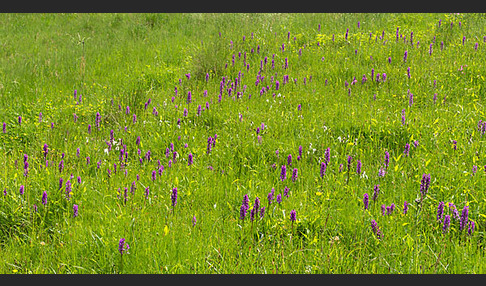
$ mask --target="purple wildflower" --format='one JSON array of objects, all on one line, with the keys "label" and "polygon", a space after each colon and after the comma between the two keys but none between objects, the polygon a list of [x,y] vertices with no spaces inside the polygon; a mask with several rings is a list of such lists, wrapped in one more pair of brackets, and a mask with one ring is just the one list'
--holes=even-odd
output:
[{"label": "purple wildflower", "polygon": [[406,143],[405,145],[404,152],[405,156],[409,156],[409,153],[410,147],[409,143]]},{"label": "purple wildflower", "polygon": [[193,164],[193,157],[192,153],[189,153],[188,158],[188,166],[189,166]]},{"label": "purple wildflower", "polygon": [[274,197],[274,193],[275,191],[273,187],[270,192],[269,192],[267,196],[269,206],[270,205],[271,205],[273,201]]},{"label": "purple wildflower", "polygon": [[174,187],[172,191],[171,198],[172,205],[174,208],[177,203],[177,187]]},{"label": "purple wildflower", "polygon": [[296,211],[293,209],[290,214],[290,221],[292,222],[296,221]]},{"label": "purple wildflower", "polygon": [[328,165],[330,161],[330,148],[328,147],[325,151],[324,157],[326,165]]},{"label": "purple wildflower", "polygon": [[468,226],[469,224],[468,231],[468,235],[471,236],[474,231],[475,227],[475,225],[474,221],[469,221]]},{"label": "purple wildflower", "polygon": [[70,199],[68,198],[71,196],[72,186],[70,180],[67,180],[65,186],[65,188],[66,198]]},{"label": "purple wildflower", "polygon": [[445,215],[443,225],[443,233],[446,233],[447,232],[450,225],[450,215]]},{"label": "purple wildflower", "polygon": [[361,164],[362,166],[361,160],[357,160],[357,164],[356,169],[357,174],[360,174],[361,172]]},{"label": "purple wildflower", "polygon": [[407,201],[404,202],[403,212],[405,215],[408,211],[409,205]]},{"label": "purple wildflower", "polygon": [[373,233],[377,236],[378,239],[381,239],[383,235],[382,234],[381,230],[380,230],[378,225],[376,221],[373,219],[372,218],[371,225]]},{"label": "purple wildflower", "polygon": [[285,185],[283,192],[283,196],[288,197],[289,188],[286,186]]},{"label": "purple wildflower", "polygon": [[320,169],[320,175],[322,179],[325,174],[326,170],[327,167],[326,162],[321,162]]},{"label": "purple wildflower", "polygon": [[369,196],[366,192],[364,195],[363,201],[364,205],[364,208],[365,210],[368,209],[369,201]]},{"label": "purple wildflower", "polygon": [[379,186],[380,185],[376,185],[375,184],[374,189],[372,200],[375,201],[376,201],[377,198],[380,191]]},{"label": "purple wildflower", "polygon": [[43,148],[43,152],[45,159],[46,159],[48,152],[48,145],[46,144],[44,144]]},{"label": "purple wildflower", "polygon": [[430,174],[426,174],[424,173],[422,177],[420,188],[420,190],[423,198],[426,195],[430,184],[430,180],[431,178]]},{"label": "purple wildflower", "polygon": [[283,182],[286,178],[286,171],[287,173],[286,169],[286,165],[282,165],[281,170],[280,180],[281,179]]},{"label": "purple wildflower", "polygon": [[64,168],[64,162],[65,161],[61,160],[58,167],[59,169],[60,174],[63,170]]},{"label": "purple wildflower", "polygon": [[292,174],[292,180],[294,183],[297,179],[298,175],[298,169],[296,168],[294,168]]},{"label": "purple wildflower", "polygon": [[436,216],[437,221],[441,221],[443,215],[444,209],[444,203],[445,202],[441,201],[438,206],[437,213],[437,218]]},{"label": "purple wildflower", "polygon": [[125,253],[129,254],[128,251],[129,247],[128,243],[125,243],[125,238],[121,238],[119,242],[119,245],[118,250],[121,255],[123,255]]},{"label": "purple wildflower", "polygon": [[78,215],[78,205],[74,204],[73,207],[73,217],[77,217]]},{"label": "purple wildflower", "polygon": [[468,220],[468,216],[469,208],[468,206],[465,206],[462,211],[459,223],[459,230],[461,230],[465,228],[467,224]]},{"label": "purple wildflower", "polygon": [[384,160],[385,169],[387,169],[389,166],[389,158],[390,156],[388,152],[389,151],[385,151],[385,155]]},{"label": "purple wildflower", "polygon": [[43,205],[47,205],[47,193],[45,190],[42,195],[42,203]]}]

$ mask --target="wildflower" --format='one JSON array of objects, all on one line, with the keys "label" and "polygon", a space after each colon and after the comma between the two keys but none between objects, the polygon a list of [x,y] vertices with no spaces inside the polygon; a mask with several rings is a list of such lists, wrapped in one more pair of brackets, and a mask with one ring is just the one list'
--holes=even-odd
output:
[{"label": "wildflower", "polygon": [[443,215],[444,209],[444,203],[445,202],[441,201],[438,206],[437,213],[437,221],[441,221]]},{"label": "wildflower", "polygon": [[259,210],[260,206],[260,201],[258,197],[256,197],[255,200],[253,208],[257,211]]},{"label": "wildflower", "polygon": [[377,198],[380,190],[379,187],[379,185],[375,185],[374,187],[374,191],[372,199],[374,201],[376,201]]},{"label": "wildflower", "polygon": [[409,79],[411,78],[410,71],[410,67],[408,67],[407,70],[407,75]]},{"label": "wildflower", "polygon": [[353,157],[349,156],[347,158],[347,163],[348,173],[350,171],[351,167],[352,158]]},{"label": "wildflower", "polygon": [[408,51],[405,51],[403,60],[405,61],[403,62],[406,62],[408,54]]},{"label": "wildflower", "polygon": [[25,194],[24,193],[24,189],[25,189],[23,185],[21,185],[19,189],[20,196],[21,195]]},{"label": "wildflower", "polygon": [[447,232],[448,229],[450,225],[450,215],[445,215],[443,225],[443,233]]},{"label": "wildflower", "polygon": [[330,161],[330,148],[328,147],[325,152],[324,156],[326,165],[328,165]]},{"label": "wildflower", "polygon": [[244,220],[245,216],[246,216],[247,208],[246,209],[245,205],[242,204],[240,208],[240,219],[243,220]]},{"label": "wildflower", "polygon": [[150,191],[148,186],[147,188],[146,186],[145,191],[145,198],[148,199]]},{"label": "wildflower", "polygon": [[407,201],[404,202],[403,212],[405,215],[408,211],[408,205],[409,205]]},{"label": "wildflower", "polygon": [[257,211],[258,210],[254,207],[253,207],[250,212],[250,221],[254,221]]},{"label": "wildflower", "polygon": [[401,116],[402,114],[402,125],[405,125],[406,121],[405,114],[405,109],[402,109]]},{"label": "wildflower", "polygon": [[475,165],[473,165],[472,170],[472,175],[474,175],[477,171],[477,166]]},{"label": "wildflower", "polygon": [[286,178],[286,165],[282,165],[281,169],[281,173],[280,177],[283,182]]},{"label": "wildflower", "polygon": [[270,192],[269,192],[267,196],[269,206],[271,204],[274,198],[274,191],[275,191],[273,187]]},{"label": "wildflower", "polygon": [[326,170],[327,167],[326,162],[321,162],[320,171],[320,175],[322,179],[325,174]]},{"label": "wildflower", "polygon": [[191,91],[189,91],[188,94],[187,98],[187,102],[188,104],[191,103],[192,99]]},{"label": "wildflower", "polygon": [[292,155],[290,153],[287,159],[287,163],[290,167],[291,165],[292,159]]},{"label": "wildflower", "polygon": [[74,204],[73,207],[73,217],[77,217],[78,215],[78,205]]},{"label": "wildflower", "polygon": [[462,211],[459,223],[459,230],[461,230],[465,228],[467,224],[468,220],[468,216],[469,208],[468,206],[465,206]]},{"label": "wildflower", "polygon": [[22,121],[22,117],[20,116],[18,116],[18,123],[20,127]]},{"label": "wildflower", "polygon": [[298,169],[296,168],[294,168],[292,174],[292,180],[294,183],[297,179],[298,175]]},{"label": "wildflower", "polygon": [[45,159],[46,159],[48,152],[48,145],[46,144],[44,144],[43,148],[43,152]]},{"label": "wildflower", "polygon": [[457,141],[455,140],[451,141],[453,142],[453,149],[456,150],[457,150]]},{"label": "wildflower", "polygon": [[67,180],[65,186],[66,186],[65,190],[66,196],[69,200],[70,195],[71,197],[72,186],[70,180]]},{"label": "wildflower", "polygon": [[365,210],[368,209],[369,201],[369,197],[367,193],[364,194],[363,202],[364,204],[364,208]]},{"label": "wildflower", "polygon": [[386,174],[386,170],[384,168],[380,168],[378,171],[378,177],[384,177]]},{"label": "wildflower", "polygon": [[292,222],[296,221],[296,211],[293,209],[290,214],[290,221]]},{"label": "wildflower", "polygon": [[171,193],[170,200],[172,201],[172,205],[174,208],[177,203],[177,187],[176,187],[172,189],[172,195]]},{"label": "wildflower", "polygon": [[405,156],[409,156],[409,153],[410,147],[409,143],[406,143],[405,145],[404,152]]},{"label": "wildflower", "polygon": [[475,227],[475,223],[473,221],[469,221],[468,234],[470,237],[474,231]]},{"label": "wildflower", "polygon": [[47,194],[45,190],[42,195],[42,203],[43,205],[47,205]]},{"label": "wildflower", "polygon": [[[99,128],[101,120],[101,116],[99,112],[97,112],[96,115],[95,120],[95,124],[97,128]],[[89,124],[89,128],[90,130],[90,126]]]},{"label": "wildflower", "polygon": [[374,219],[372,219],[371,224],[372,229],[373,233],[377,236],[378,239],[381,239],[383,235],[377,223]]},{"label": "wildflower", "polygon": [[430,183],[430,178],[431,180],[430,174],[423,174],[421,182],[420,189],[423,198],[425,196],[428,190]]},{"label": "wildflower", "polygon": [[6,133],[6,124],[7,123],[3,122],[3,128],[2,126],[3,133]]},{"label": "wildflower", "polygon": [[188,158],[188,166],[189,166],[193,164],[193,157],[192,153],[189,153]]},{"label": "wildflower", "polygon": [[285,185],[283,192],[283,196],[288,197],[289,188],[286,186]]},{"label": "wildflower", "polygon": [[119,242],[119,245],[118,250],[121,255],[123,255],[125,253],[129,254],[128,250],[129,250],[130,247],[129,247],[128,243],[125,243],[125,238],[121,238]]},{"label": "wildflower", "polygon": [[282,200],[282,197],[280,193],[277,195],[276,201],[277,199],[277,203],[281,204]]},{"label": "wildflower", "polygon": [[361,165],[362,165],[360,160],[357,160],[357,164],[356,169],[357,174],[360,174],[361,172]]},{"label": "wildflower", "polygon": [[386,206],[387,205],[383,204],[381,206],[382,215],[384,216],[386,212]]},{"label": "wildflower", "polygon": [[263,218],[265,213],[265,207],[264,206],[260,209],[259,210],[260,218]]},{"label": "wildflower", "polygon": [[389,151],[385,151],[385,155],[384,162],[385,168],[386,170],[389,166],[389,156],[390,156],[388,152]]},{"label": "wildflower", "polygon": [[63,171],[64,167],[64,162],[65,161],[61,160],[58,167],[59,167],[59,172],[61,173]]},{"label": "wildflower", "polygon": [[196,225],[196,220],[197,222],[195,214],[192,219],[193,227]]}]

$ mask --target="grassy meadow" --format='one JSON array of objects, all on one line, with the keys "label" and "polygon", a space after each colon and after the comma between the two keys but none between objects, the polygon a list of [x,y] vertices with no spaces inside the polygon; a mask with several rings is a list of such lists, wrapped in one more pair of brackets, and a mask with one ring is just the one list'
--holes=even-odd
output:
[{"label": "grassy meadow", "polygon": [[258,14],[6,14],[0,14],[0,245],[0,273],[6,274],[231,273],[257,274],[284,273],[400,273],[485,273],[486,185],[486,17],[481,14]]}]

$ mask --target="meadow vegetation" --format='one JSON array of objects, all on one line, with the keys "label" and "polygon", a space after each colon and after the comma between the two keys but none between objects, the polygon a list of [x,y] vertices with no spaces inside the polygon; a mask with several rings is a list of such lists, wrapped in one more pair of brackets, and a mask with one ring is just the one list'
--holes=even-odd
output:
[{"label": "meadow vegetation", "polygon": [[282,14],[264,13],[248,14],[175,14],[0,14],[0,172],[0,273],[485,273],[484,232],[486,225],[486,126],[485,103],[486,17],[481,14]]}]

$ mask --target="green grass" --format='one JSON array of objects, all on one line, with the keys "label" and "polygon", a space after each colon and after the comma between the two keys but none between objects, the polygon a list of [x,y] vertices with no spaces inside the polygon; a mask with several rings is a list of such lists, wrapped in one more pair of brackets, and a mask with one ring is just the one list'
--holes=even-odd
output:
[{"label": "green grass", "polygon": [[[6,122],[6,133],[0,132],[0,187],[7,195],[0,194],[0,273],[485,273],[484,235],[486,211],[485,135],[477,128],[478,120],[485,120],[485,16],[480,14],[199,14],[0,14],[0,122]],[[464,206],[469,206],[469,221],[476,223],[472,236],[459,229],[459,220],[453,219],[446,233],[436,218],[439,201],[446,202],[445,214],[453,215],[446,203],[454,203],[460,214]],[[421,174],[431,174],[430,189],[420,203]],[[250,212],[257,196],[266,212],[250,222]],[[372,197],[374,185],[380,185],[379,197],[363,210],[363,194]],[[289,196],[269,205],[267,196],[273,187],[275,197],[289,187]],[[327,147],[332,152],[325,176],[319,176]],[[250,207],[244,220],[240,220],[240,206],[246,193]],[[172,142],[178,156],[170,168],[166,150]],[[384,178],[377,173],[383,167],[385,151],[390,153],[390,163]],[[118,244],[123,237],[130,246],[129,254],[119,255]],[[393,202],[397,207],[391,215],[381,214],[381,205],[390,206]],[[384,236],[378,239],[370,226],[375,219]],[[122,170],[119,155],[124,143],[128,153]],[[172,206],[170,194],[176,186],[179,192],[176,207]],[[211,152],[207,152],[208,137],[218,136]],[[23,156],[28,155],[29,173],[24,177]],[[371,78],[372,68],[375,75],[386,73],[386,82]],[[71,197],[65,197],[66,181],[72,181]],[[287,166],[287,180],[280,180],[281,165]],[[46,143],[49,147],[47,168],[42,148]],[[362,174],[356,174],[356,160],[362,161]],[[97,111],[102,116],[99,129],[94,123]],[[298,168],[298,180],[291,181],[292,169]],[[44,190],[48,195],[47,206],[40,203]],[[238,87],[229,94],[228,90],[239,76]],[[108,152],[111,129],[116,139]],[[188,167],[188,153],[194,154],[194,163]],[[297,221],[290,222],[290,211],[295,210]],[[350,173],[347,169],[348,155],[353,157]],[[410,204],[407,214],[402,211],[405,200]],[[79,216],[73,217],[74,205],[79,205]],[[407,142],[410,146],[410,156],[403,154]],[[151,160],[138,161],[151,151]],[[292,154],[292,166],[286,165],[288,154]],[[220,88],[223,77],[225,81],[220,102]],[[58,165],[62,159],[65,167],[60,173]],[[265,78],[256,86],[257,74]],[[188,91],[192,94],[192,103],[187,103]],[[409,105],[409,92],[413,94],[413,105]],[[18,193],[22,184],[26,193]],[[297,160],[302,145],[302,158]]]}]

